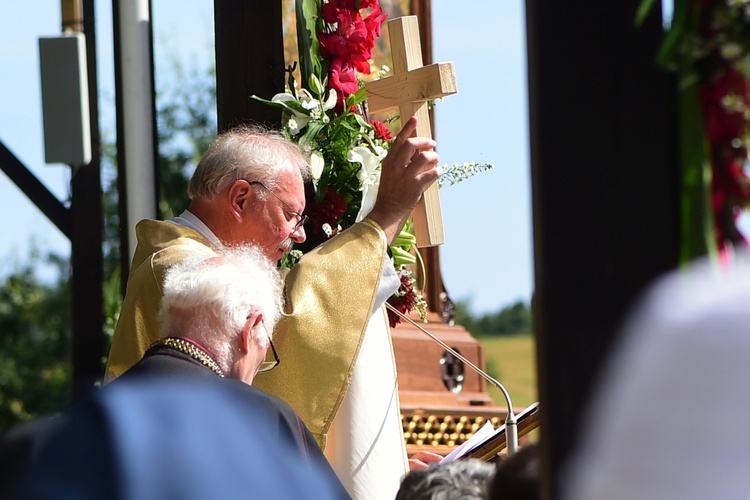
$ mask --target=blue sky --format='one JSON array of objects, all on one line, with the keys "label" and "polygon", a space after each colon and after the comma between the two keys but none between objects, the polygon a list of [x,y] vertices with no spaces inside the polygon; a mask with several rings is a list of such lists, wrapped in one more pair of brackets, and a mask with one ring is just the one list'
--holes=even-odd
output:
[{"label": "blue sky", "polygon": [[[435,108],[435,133],[442,162],[451,164],[472,161],[495,164],[495,169],[481,174],[461,184],[441,189],[446,242],[440,251],[443,280],[453,300],[470,298],[475,312],[491,312],[519,299],[529,300],[533,287],[524,14],[522,0],[475,0],[469,10],[464,2],[432,0],[434,61],[454,61],[459,93],[446,99]],[[68,199],[70,175],[68,166],[44,164],[37,38],[60,34],[60,0],[36,0],[32,2],[11,2],[4,8],[6,22],[0,33],[0,139],[61,200]],[[157,65],[167,59],[166,52],[176,52],[185,65],[197,60],[204,68],[212,55],[212,0],[152,0]],[[0,274],[8,273],[14,262],[25,261],[32,246],[69,255],[70,243],[0,171],[0,212],[4,214],[0,252]],[[96,1],[98,47],[101,123],[102,130],[111,136],[114,130],[111,0]]]}]

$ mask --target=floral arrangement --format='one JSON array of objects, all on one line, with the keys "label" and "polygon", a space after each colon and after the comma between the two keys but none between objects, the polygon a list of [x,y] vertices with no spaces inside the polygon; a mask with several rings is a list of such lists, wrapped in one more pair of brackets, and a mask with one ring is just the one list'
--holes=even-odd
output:
[{"label": "floral arrangement", "polygon": [[[282,266],[292,267],[303,253],[365,218],[374,206],[380,178],[380,167],[389,150],[393,136],[388,124],[396,118],[368,119],[363,77],[383,78],[390,71],[386,65],[375,71],[371,66],[372,52],[386,16],[376,0],[296,0],[295,8],[301,87],[294,77],[296,65],[289,67],[286,92],[275,95],[269,100],[253,97],[283,110],[283,133],[311,152],[312,183],[306,187],[307,242],[297,246],[282,259]],[[400,289],[387,301],[405,315],[414,309],[425,321],[427,305],[408,266],[416,264],[418,253],[413,251],[416,241],[409,222],[391,246],[390,252],[401,281]],[[449,179],[456,181],[471,175],[456,164]],[[388,310],[390,325],[394,327],[402,320]],[[493,167],[470,164],[473,172]]]},{"label": "floral arrangement", "polygon": [[[726,257],[732,246],[739,244],[746,245],[747,241],[737,227],[737,220],[742,210],[750,206],[750,178],[747,174],[750,104],[750,0],[675,0],[673,20],[658,55],[660,65],[678,73],[680,104],[680,150],[682,174],[682,206],[688,208],[682,213],[684,238],[681,258],[684,262],[707,253]],[[654,0],[646,0],[640,7],[637,21],[642,21]]]}]

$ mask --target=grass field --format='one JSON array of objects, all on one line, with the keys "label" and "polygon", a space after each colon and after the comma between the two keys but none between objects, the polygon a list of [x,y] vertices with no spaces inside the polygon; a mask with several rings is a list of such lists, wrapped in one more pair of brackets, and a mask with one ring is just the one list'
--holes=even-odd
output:
[{"label": "grass field", "polygon": [[[536,374],[534,338],[530,335],[516,335],[512,336],[502,336],[482,337],[477,339],[484,349],[487,370],[490,375],[502,383],[510,394],[514,407],[519,408],[524,408],[538,400],[538,395],[536,381]],[[505,406],[506,404],[502,394],[498,389],[488,386],[488,392],[498,406]]]}]

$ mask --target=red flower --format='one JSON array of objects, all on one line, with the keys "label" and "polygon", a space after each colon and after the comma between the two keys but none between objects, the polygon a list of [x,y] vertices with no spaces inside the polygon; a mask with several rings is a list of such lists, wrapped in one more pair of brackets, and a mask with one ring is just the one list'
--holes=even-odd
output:
[{"label": "red flower", "polygon": [[732,96],[743,101],[743,104],[748,105],[748,86],[743,75],[734,68],[727,68],[717,77],[701,86],[701,100],[708,138],[712,143],[730,145],[732,141],[742,136],[745,126],[744,111],[727,109],[723,101],[727,97]]},{"label": "red flower", "polygon": [[364,20],[368,34],[369,40],[374,44],[375,40],[380,37],[381,31],[381,25],[387,17],[387,15],[381,7],[376,7]]},{"label": "red flower", "polygon": [[378,0],[361,0],[359,1],[360,7],[361,9],[374,8],[378,7]]},{"label": "red flower", "polygon": [[374,127],[376,138],[386,141],[392,141],[393,137],[392,133],[384,123],[378,120],[370,120],[370,124]]},{"label": "red flower", "polygon": [[336,228],[341,218],[346,213],[347,205],[341,195],[328,186],[324,199],[318,205],[314,201],[314,195],[312,200],[308,199],[307,207],[304,213],[309,216],[310,222],[306,227],[310,227],[314,235],[323,235],[322,225],[326,223],[330,225],[332,229]]},{"label": "red flower", "polygon": [[321,14],[325,23],[333,24],[337,22],[338,13],[343,10],[355,11],[358,10],[356,6],[356,0],[330,0],[327,2],[322,4],[321,10]]},{"label": "red flower", "polygon": [[337,27],[335,31],[324,33],[318,33],[318,39],[321,45],[321,55],[332,62],[340,60],[353,67],[358,71],[365,74],[370,74],[370,67],[369,60],[372,56],[372,49],[374,45],[374,39],[371,39],[366,23],[361,18],[358,12],[354,11],[342,10],[337,13]]},{"label": "red flower", "polygon": [[[417,299],[417,294],[414,288],[413,280],[406,274],[400,274],[401,284],[399,290],[386,301],[403,314],[407,314],[414,309]],[[390,327],[393,328],[401,322],[400,317],[389,309],[387,309]]]},{"label": "red flower", "polygon": [[343,103],[347,97],[357,91],[359,87],[355,69],[340,60],[333,60],[330,65],[329,72],[330,72],[329,81],[329,86],[337,91],[339,106]]},{"label": "red flower", "polygon": [[[338,10],[342,9],[347,10],[359,10],[360,7],[357,5],[361,2],[357,0],[329,0],[322,5],[324,15],[327,8],[329,9]],[[328,22],[332,22],[327,19],[323,18]],[[366,0],[371,1],[373,0]]]}]

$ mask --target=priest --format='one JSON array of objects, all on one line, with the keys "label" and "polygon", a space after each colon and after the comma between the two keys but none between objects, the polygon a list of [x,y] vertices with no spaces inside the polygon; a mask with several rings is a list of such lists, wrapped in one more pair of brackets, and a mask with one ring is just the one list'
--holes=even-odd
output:
[{"label": "priest", "polygon": [[[377,201],[367,218],[308,253],[285,277],[286,310],[277,331],[280,367],[255,379],[254,385],[284,400],[298,413],[324,450],[330,427],[345,399],[353,378],[361,389],[369,382],[379,382],[377,392],[383,403],[382,414],[369,424],[370,431],[358,426],[367,424],[359,404],[345,406],[352,409],[336,427],[345,429],[341,436],[366,435],[369,442],[346,450],[346,475],[366,469],[370,460],[381,456],[381,463],[390,465],[392,471],[379,473],[383,483],[391,481],[397,491],[401,473],[406,472],[406,455],[401,434],[394,359],[381,305],[399,287],[398,279],[387,257],[387,246],[396,238],[422,194],[440,175],[434,140],[412,136],[418,124],[414,118],[407,121],[383,162]],[[212,254],[222,247],[250,243],[260,248],[268,259],[277,260],[294,244],[304,242],[304,183],[309,177],[307,159],[299,147],[276,132],[245,126],[221,134],[202,157],[187,189],[191,200],[188,210],[172,221],[142,220],[136,227],[138,243],[132,264],[128,285],[107,365],[107,380],[114,379],[134,364],[160,335],[157,318],[165,269],[193,254]],[[350,492],[357,486],[341,477]],[[384,375],[374,380],[365,374],[375,372]],[[379,452],[384,444],[392,451]]]}]

